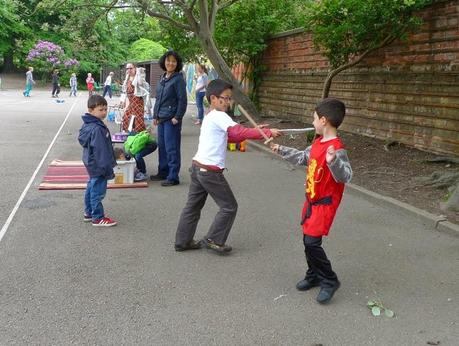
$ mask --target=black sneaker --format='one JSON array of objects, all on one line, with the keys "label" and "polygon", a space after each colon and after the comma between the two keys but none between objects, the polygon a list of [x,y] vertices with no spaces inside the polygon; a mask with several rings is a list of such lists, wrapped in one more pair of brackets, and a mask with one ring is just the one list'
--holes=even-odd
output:
[{"label": "black sneaker", "polygon": [[320,281],[317,279],[310,280],[304,279],[300,281],[296,284],[296,286],[297,290],[302,291],[306,291],[312,288],[316,287],[320,285]]},{"label": "black sneaker", "polygon": [[165,187],[179,185],[179,182],[178,181],[174,181],[166,180],[161,183],[161,186]]},{"label": "black sneaker", "polygon": [[320,304],[325,304],[329,302],[332,298],[334,294],[338,289],[340,287],[340,283],[338,280],[335,285],[332,287],[322,287],[316,299]]},{"label": "black sneaker", "polygon": [[166,180],[166,177],[162,176],[158,174],[154,175],[150,175],[150,180],[153,181],[161,181]]},{"label": "black sneaker", "polygon": [[201,249],[201,243],[194,240],[191,240],[187,245],[183,245],[175,244],[174,249],[175,247],[175,251],[180,252],[186,251],[189,250],[194,250]]},{"label": "black sneaker", "polygon": [[209,239],[202,239],[201,242],[202,246],[206,248],[214,251],[218,253],[219,254],[226,254],[232,251],[232,247],[228,245],[223,244],[223,245],[216,244],[215,242]]}]

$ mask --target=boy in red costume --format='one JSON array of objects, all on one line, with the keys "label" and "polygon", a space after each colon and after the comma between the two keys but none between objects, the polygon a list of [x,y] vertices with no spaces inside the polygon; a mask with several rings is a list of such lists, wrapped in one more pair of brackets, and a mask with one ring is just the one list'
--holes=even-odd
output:
[{"label": "boy in red costume", "polygon": [[345,105],[341,101],[331,98],[326,98],[316,105],[313,123],[317,137],[310,146],[303,151],[275,144],[271,145],[272,150],[278,153],[286,160],[297,165],[307,165],[306,175],[306,199],[303,207],[301,224],[303,228],[303,240],[308,268],[305,278],[296,284],[298,290],[305,291],[317,286],[322,287],[316,299],[319,303],[324,304],[329,302],[340,285],[340,283],[322,246],[322,237],[328,234],[344,191],[344,184],[350,182],[352,175],[352,171],[346,151],[341,141],[337,135],[337,129],[342,122],[345,115]]}]

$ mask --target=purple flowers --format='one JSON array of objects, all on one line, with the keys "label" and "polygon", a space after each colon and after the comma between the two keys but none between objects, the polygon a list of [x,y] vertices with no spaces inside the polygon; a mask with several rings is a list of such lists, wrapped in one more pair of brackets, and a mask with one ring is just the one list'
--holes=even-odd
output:
[{"label": "purple flowers", "polygon": [[25,61],[31,62],[38,63],[44,67],[56,67],[63,63],[66,68],[78,67],[80,63],[78,60],[71,58],[66,58],[64,50],[58,45],[52,42],[48,41],[38,41],[34,47],[29,51]]},{"label": "purple flowers", "polygon": [[78,60],[76,59],[69,59],[64,62],[64,66],[67,67],[78,66],[80,64]]}]

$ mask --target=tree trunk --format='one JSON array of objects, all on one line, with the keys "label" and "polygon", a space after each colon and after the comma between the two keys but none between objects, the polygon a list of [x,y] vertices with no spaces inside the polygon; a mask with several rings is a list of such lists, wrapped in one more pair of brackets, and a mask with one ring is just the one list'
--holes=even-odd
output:
[{"label": "tree trunk", "polygon": [[13,59],[13,50],[10,50],[4,54],[3,59],[4,57],[3,69],[3,73],[11,73],[18,72],[18,69],[14,66]]},{"label": "tree trunk", "polygon": [[254,104],[250,99],[243,91],[241,87],[239,82],[233,75],[231,70],[228,66],[219,52],[213,40],[210,35],[200,34],[198,37],[205,52],[206,52],[207,56],[221,78],[229,82],[233,85],[233,96],[237,103],[241,105],[252,115],[259,116],[259,113]]},{"label": "tree trunk", "polygon": [[322,94],[322,98],[327,98],[329,95],[330,90],[333,78],[342,71],[350,67],[349,64],[348,65],[344,65],[337,68],[331,71],[330,71],[325,80],[324,83]]},{"label": "tree trunk", "polygon": [[322,93],[322,99],[326,98],[328,97],[331,86],[332,81],[333,77],[331,74],[332,73],[329,73],[326,78],[324,82]]}]

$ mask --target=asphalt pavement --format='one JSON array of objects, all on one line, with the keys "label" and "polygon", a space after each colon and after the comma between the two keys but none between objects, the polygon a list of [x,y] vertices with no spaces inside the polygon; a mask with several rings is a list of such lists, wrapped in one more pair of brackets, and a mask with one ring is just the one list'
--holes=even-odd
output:
[{"label": "asphalt pavement", "polygon": [[[183,124],[181,185],[162,188],[158,182],[150,182],[148,188],[108,190],[104,203],[107,214],[119,222],[118,227],[97,228],[83,222],[83,191],[39,191],[38,186],[48,163],[54,159],[77,160],[81,158],[81,149],[76,139],[85,107],[86,94],[75,98],[64,97],[65,103],[56,103],[48,91],[34,91],[31,98],[23,98],[20,91],[0,91],[1,148],[0,221],[3,234],[0,243],[0,345],[348,345],[459,345],[459,243],[457,235],[434,230],[424,219],[395,205],[378,203],[353,189],[347,189],[330,235],[323,243],[342,284],[330,304],[323,306],[316,303],[317,288],[307,292],[296,292],[295,283],[304,276],[305,266],[299,217],[304,195],[304,171],[291,167],[268,154],[249,148],[248,152],[228,152],[226,176],[239,203],[238,215],[228,241],[234,249],[230,256],[219,256],[207,250],[178,253],[173,250],[173,244],[178,218],[186,200],[189,184],[188,167],[197,148],[199,128],[193,124],[194,105],[190,105]],[[210,197],[202,213],[197,235],[204,236],[217,210]],[[374,298],[396,313],[394,318],[372,316],[365,303]],[[149,174],[156,174],[157,156],[157,151],[146,158]]]}]

